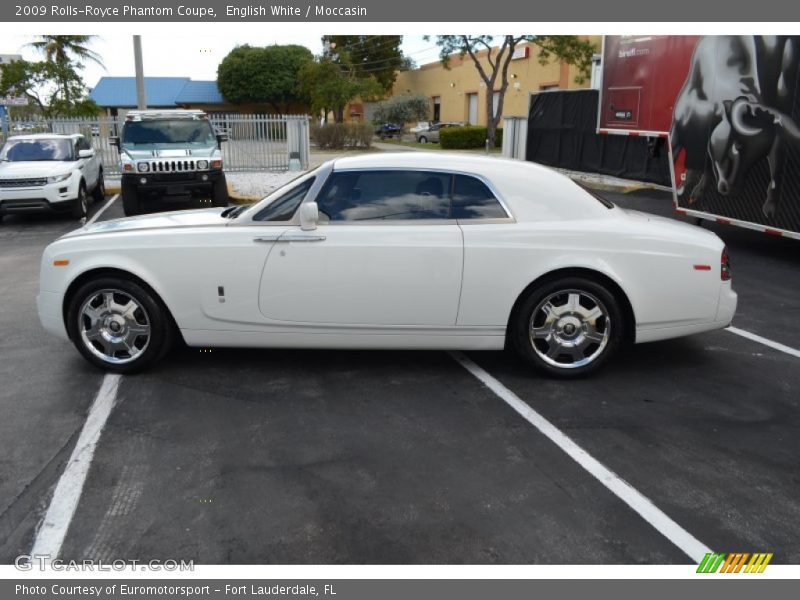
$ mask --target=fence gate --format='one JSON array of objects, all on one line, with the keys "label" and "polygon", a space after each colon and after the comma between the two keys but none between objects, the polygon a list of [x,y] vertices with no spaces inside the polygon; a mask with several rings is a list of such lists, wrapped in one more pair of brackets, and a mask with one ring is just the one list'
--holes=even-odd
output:
[{"label": "fence gate", "polygon": [[[229,140],[222,145],[224,171],[285,171],[291,168],[307,169],[309,157],[309,122],[306,116],[247,115],[242,114],[210,114],[210,119],[217,132],[227,134]],[[123,121],[117,117],[94,118],[37,119],[8,119],[8,130],[10,135],[21,135],[37,133],[53,133],[64,134],[79,133],[85,136],[101,159],[105,174],[114,176],[120,173],[118,149],[110,145],[110,137],[120,135]]]}]

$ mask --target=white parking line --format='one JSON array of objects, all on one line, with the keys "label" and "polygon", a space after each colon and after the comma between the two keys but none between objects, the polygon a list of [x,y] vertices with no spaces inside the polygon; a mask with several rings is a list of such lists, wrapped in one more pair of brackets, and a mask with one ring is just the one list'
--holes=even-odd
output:
[{"label": "white parking line", "polygon": [[729,325],[725,330],[740,336],[762,344],[774,349],[796,357],[800,359],[800,350],[791,347],[747,331]]},{"label": "white parking line", "polygon": [[109,199],[103,207],[102,207],[86,222],[84,226],[87,226],[95,222],[104,211],[111,206],[112,203],[118,198],[119,194],[115,194]]},{"label": "white parking line", "polygon": [[710,549],[685,530],[628,483],[589,454],[569,437],[557,428],[486,371],[463,354],[454,351],[451,356],[530,423],[657,530],[693,560],[699,563],[707,553],[713,552]]},{"label": "white parking line", "polygon": [[35,538],[31,555],[45,556],[52,560],[57,558],[79,501],[85,483],[95,450],[105,424],[115,403],[120,379],[119,374],[106,374],[88,415],[78,440],[65,469],[58,482],[43,522]]}]

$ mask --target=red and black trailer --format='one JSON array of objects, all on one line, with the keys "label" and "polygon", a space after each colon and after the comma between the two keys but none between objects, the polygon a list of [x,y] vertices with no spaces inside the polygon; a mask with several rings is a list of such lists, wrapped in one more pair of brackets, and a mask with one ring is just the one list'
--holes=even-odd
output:
[{"label": "red and black trailer", "polygon": [[602,56],[602,84],[598,112],[597,133],[646,137],[667,142],[676,210],[681,213],[800,240],[800,62],[800,36],[604,36]]}]

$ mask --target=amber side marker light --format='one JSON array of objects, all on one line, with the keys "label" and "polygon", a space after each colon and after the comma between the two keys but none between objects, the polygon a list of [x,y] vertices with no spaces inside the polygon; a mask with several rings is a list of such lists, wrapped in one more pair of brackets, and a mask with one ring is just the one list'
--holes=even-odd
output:
[{"label": "amber side marker light", "polygon": [[58,259],[53,261],[53,265],[58,267],[59,266],[65,266],[69,265],[70,260],[66,259]]}]

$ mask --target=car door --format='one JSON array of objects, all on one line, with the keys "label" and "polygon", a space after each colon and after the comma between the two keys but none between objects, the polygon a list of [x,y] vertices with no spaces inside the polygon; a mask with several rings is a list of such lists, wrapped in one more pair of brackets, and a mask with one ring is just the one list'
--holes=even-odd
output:
[{"label": "car door", "polygon": [[274,321],[314,324],[372,326],[454,326],[457,315],[463,264],[463,241],[460,227],[450,217],[450,195],[452,176],[446,173],[414,170],[346,170],[332,172],[316,199],[319,207],[321,222],[314,231],[290,228],[277,243],[265,262],[259,298],[260,309],[264,316]]},{"label": "car door", "polygon": [[91,192],[96,185],[99,175],[99,164],[96,155],[88,158],[79,158],[79,152],[88,150],[92,150],[91,146],[83,136],[77,136],[75,143],[75,156],[78,162],[78,168],[82,171],[84,180],[86,181],[87,191]]}]

